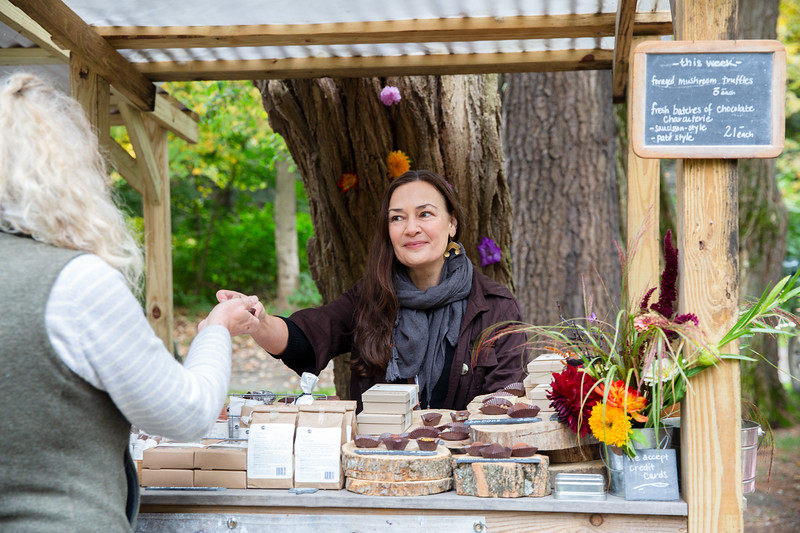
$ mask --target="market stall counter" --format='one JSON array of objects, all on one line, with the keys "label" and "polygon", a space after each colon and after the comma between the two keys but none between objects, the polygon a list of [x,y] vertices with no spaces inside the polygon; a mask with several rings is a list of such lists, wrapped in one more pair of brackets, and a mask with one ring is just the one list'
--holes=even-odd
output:
[{"label": "market stall counter", "polygon": [[280,489],[249,489],[195,490],[163,490],[143,489],[137,532],[162,533],[193,531],[215,532],[242,531],[269,531],[273,533],[351,533],[355,531],[439,531],[449,533],[563,531],[646,531],[654,533],[687,531],[688,505],[683,501],[630,501],[610,495],[604,501],[581,501],[557,500],[553,496],[512,498],[484,498],[459,495],[454,491],[419,497],[366,496],[345,490],[323,490],[299,494]]}]

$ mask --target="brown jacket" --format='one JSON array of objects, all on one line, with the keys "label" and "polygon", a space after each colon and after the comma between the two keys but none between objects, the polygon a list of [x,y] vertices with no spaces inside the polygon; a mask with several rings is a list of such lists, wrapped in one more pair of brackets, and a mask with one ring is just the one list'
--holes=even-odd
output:
[{"label": "brown jacket", "polygon": [[[464,409],[475,396],[496,391],[511,383],[522,380],[525,364],[524,335],[518,334],[506,336],[497,341],[488,352],[484,351],[473,369],[470,364],[473,346],[480,333],[488,327],[500,322],[522,320],[520,308],[508,289],[480,273],[475,269],[473,276],[473,283],[454,356],[449,379],[448,391],[444,407],[450,409]],[[351,351],[352,336],[355,322],[355,312],[360,290],[360,282],[333,302],[320,307],[298,311],[289,317],[306,335],[315,352],[315,360],[282,360],[285,364],[300,374],[305,371],[319,374],[334,357]],[[365,376],[351,375],[350,398],[358,400],[360,411],[362,393],[376,383],[386,382],[383,376]],[[351,358],[359,358],[357,347],[351,353]]]}]

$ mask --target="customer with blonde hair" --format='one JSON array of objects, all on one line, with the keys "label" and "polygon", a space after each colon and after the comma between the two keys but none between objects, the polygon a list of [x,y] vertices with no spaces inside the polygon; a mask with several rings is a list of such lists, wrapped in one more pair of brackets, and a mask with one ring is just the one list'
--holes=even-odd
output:
[{"label": "customer with blonde hair", "polygon": [[0,427],[3,442],[0,457],[0,529],[4,531],[130,531],[138,509],[138,482],[127,453],[131,423],[152,434],[189,441],[206,435],[224,403],[230,378],[231,336],[253,331],[263,310],[254,296],[233,300],[214,306],[181,366],[151,329],[136,298],[142,271],[142,253],[114,200],[106,167],[99,151],[97,139],[79,104],[36,77],[22,72],[0,82],[0,394],[5,410]]}]

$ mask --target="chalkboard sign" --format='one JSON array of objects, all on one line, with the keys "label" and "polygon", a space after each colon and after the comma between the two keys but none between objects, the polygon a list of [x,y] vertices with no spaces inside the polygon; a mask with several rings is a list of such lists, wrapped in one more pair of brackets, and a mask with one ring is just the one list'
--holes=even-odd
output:
[{"label": "chalkboard sign", "polygon": [[783,45],[777,41],[728,41],[660,42],[653,41],[640,44],[634,52],[634,62],[631,137],[634,153],[643,158],[766,158],[779,156],[784,144],[785,86],[786,55]]},{"label": "chalkboard sign", "polygon": [[644,500],[673,501],[679,499],[678,479],[675,449],[642,449],[637,451],[637,455],[632,458],[625,456],[623,477],[624,476],[625,500]]}]

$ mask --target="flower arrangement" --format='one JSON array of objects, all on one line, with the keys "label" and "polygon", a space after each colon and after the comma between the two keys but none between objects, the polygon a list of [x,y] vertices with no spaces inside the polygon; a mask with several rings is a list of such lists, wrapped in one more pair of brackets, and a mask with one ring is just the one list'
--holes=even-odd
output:
[{"label": "flower arrangement", "polygon": [[[589,434],[605,444],[618,447],[631,457],[636,455],[634,443],[648,444],[640,428],[662,428],[662,414],[683,398],[690,383],[690,378],[722,360],[734,359],[756,361],[748,355],[725,353],[721,350],[732,341],[758,333],[788,334],[776,328],[778,320],[786,318],[800,325],[798,318],[782,310],[781,306],[799,293],[800,289],[794,287],[798,274],[783,279],[756,301],[744,305],[738,321],[717,343],[708,343],[695,314],[677,314],[673,308],[677,298],[678,254],[668,230],[664,240],[665,267],[661,275],[658,300],[650,303],[656,288],[649,289],[640,302],[631,308],[624,304],[611,324],[602,322],[591,311],[591,297],[587,302],[587,317],[579,319],[564,319],[555,326],[538,326],[516,323],[499,324],[485,333],[472,357],[477,357],[482,348],[502,335],[523,332],[528,334],[530,347],[556,352],[565,358],[566,365],[563,371],[554,373],[548,398],[555,410],[559,421],[567,425],[581,438]],[[620,251],[624,272],[626,266],[625,255]],[[623,286],[623,302],[627,298]]]}]

